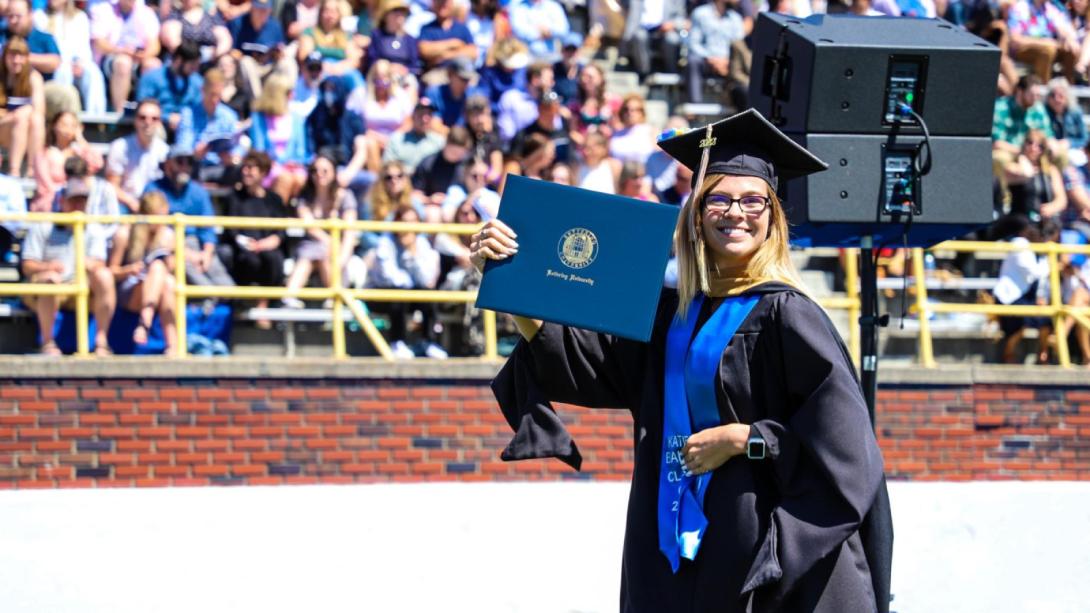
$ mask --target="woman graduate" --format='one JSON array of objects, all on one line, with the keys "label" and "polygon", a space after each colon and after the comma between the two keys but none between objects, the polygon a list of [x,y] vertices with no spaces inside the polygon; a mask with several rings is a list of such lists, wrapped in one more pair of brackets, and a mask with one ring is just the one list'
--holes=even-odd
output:
[{"label": "woman graduate", "polygon": [[[790,611],[860,613],[889,609],[875,594],[885,594],[887,577],[881,568],[872,576],[861,531],[865,516],[884,488],[882,460],[848,352],[824,311],[807,296],[789,258],[786,216],[776,193],[779,181],[826,169],[825,164],[782,134],[756,111],[751,110],[659,143],[664,150],[696,173],[692,195],[681,211],[674,240],[679,263],[677,290],[664,290],[650,341],[646,343],[518,317],[521,341],[493,383],[495,395],[516,436],[501,455],[508,460],[557,457],[578,469],[581,455],[549,403],[555,401],[592,407],[629,409],[634,419],[634,464],[624,545],[620,608],[623,613],[713,613]],[[515,234],[495,219],[473,236],[472,256],[479,267],[485,259],[502,260],[517,253]]]}]

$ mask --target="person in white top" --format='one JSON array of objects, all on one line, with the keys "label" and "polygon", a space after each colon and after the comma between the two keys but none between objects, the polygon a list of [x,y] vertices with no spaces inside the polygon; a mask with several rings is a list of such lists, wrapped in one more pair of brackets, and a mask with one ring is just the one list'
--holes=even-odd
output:
[{"label": "person in white top", "polygon": [[106,92],[104,75],[95,60],[90,41],[90,22],[87,14],[77,8],[74,0],[49,0],[45,9],[34,10],[32,17],[34,27],[52,35],[60,49],[61,63],[53,75],[53,81],[77,87],[81,95],[84,111],[89,114],[102,114],[106,112]]},{"label": "person in white top", "polygon": [[136,111],[134,123],[135,129],[133,134],[117,139],[111,143],[106,162],[106,178],[115,187],[118,200],[131,212],[139,209],[139,198],[148,184],[162,176],[161,164],[166,158],[170,148],[158,134],[162,119],[161,110],[157,101],[150,99],[140,103]]},{"label": "person in white top", "polygon": [[654,128],[646,120],[646,112],[643,97],[638,94],[628,94],[623,100],[622,106],[619,112],[619,118],[622,123],[622,128],[614,132],[610,140],[609,152],[611,156],[623,162],[633,161],[645,164],[652,153],[657,151],[656,136]]},{"label": "person in white top", "polygon": [[609,194],[616,193],[622,165],[620,161],[609,156],[609,146],[608,139],[600,133],[595,132],[587,135],[586,142],[582,152],[583,162],[579,164],[577,175],[577,185],[582,188]]},{"label": "person in white top", "polygon": [[[999,278],[992,292],[996,300],[1002,305],[1039,305],[1038,289],[1048,274],[1047,260],[1027,248],[1009,252],[1001,265]],[[1048,325],[1046,318],[1031,318],[1016,316],[999,317],[999,324],[1003,333],[1001,358],[1004,363],[1015,363],[1015,352],[1027,327],[1040,327]],[[1050,234],[1058,236],[1058,229],[1053,222],[1046,221],[1047,228],[1039,228],[1023,216],[1014,220],[1017,230],[1010,244],[1024,247],[1046,240]],[[1047,347],[1042,346],[1039,353],[1044,352],[1047,360]],[[1045,338],[1043,333],[1039,338]]]}]

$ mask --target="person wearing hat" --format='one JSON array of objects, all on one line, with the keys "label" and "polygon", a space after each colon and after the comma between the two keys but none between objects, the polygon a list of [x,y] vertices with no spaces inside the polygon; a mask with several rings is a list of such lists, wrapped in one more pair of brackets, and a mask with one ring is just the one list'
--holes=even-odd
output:
[{"label": "person wearing hat", "polygon": [[436,116],[431,127],[436,131],[444,134],[452,127],[458,125],[464,125],[465,108],[468,97],[475,92],[471,89],[478,79],[478,74],[472,60],[463,57],[459,57],[448,61],[446,66],[448,77],[447,83],[429,86],[423,95],[433,101],[436,107]]},{"label": "person wearing hat", "polygon": [[[753,109],[659,143],[662,148],[696,173],[692,195],[680,211],[674,243],[678,258],[678,288],[663,290],[650,342],[640,342],[516,316],[523,338],[491,385],[506,419],[518,432],[501,456],[506,460],[555,457],[577,468],[581,460],[577,445],[553,411],[552,401],[591,407],[629,409],[634,421],[634,462],[622,567],[621,610],[627,613],[863,612],[888,611],[889,557],[892,536],[884,493],[883,462],[849,353],[823,309],[808,296],[790,258],[786,214],[776,191],[783,181],[826,169],[826,164],[788,138]],[[485,261],[519,257],[516,236],[505,224],[493,219],[474,235],[470,255],[480,269]]]},{"label": "person wearing hat", "polygon": [[405,23],[409,13],[409,7],[406,0],[382,0],[375,13],[377,27],[372,32],[370,45],[366,51],[363,72],[368,73],[375,62],[383,58],[400,67],[399,71],[402,75],[417,74],[421,68],[417,39],[405,31]]},{"label": "person wearing hat", "polygon": [[435,105],[428,97],[421,97],[413,112],[409,129],[396,131],[389,138],[382,158],[384,162],[395,161],[401,162],[412,172],[423,159],[437,152],[444,147],[447,139],[432,129],[433,121],[435,114]]},{"label": "person wearing hat", "polygon": [[[185,142],[173,145],[162,165],[163,177],[148,185],[146,192],[159,191],[167,198],[170,214],[183,214],[189,216],[215,216],[210,196],[206,189],[193,179],[196,166],[192,149]],[[216,253],[217,238],[214,228],[187,226],[185,233],[186,259],[185,263],[187,282],[194,285],[235,285]]]},{"label": "person wearing hat", "polygon": [[537,116],[538,110],[538,101],[544,92],[553,90],[555,83],[552,65],[546,62],[535,62],[529,69],[527,73],[527,86],[523,89],[515,89],[506,91],[499,99],[497,114],[497,123],[501,137],[506,140],[512,139],[518,131],[533,123]]},{"label": "person wearing hat", "polygon": [[[30,225],[22,247],[22,273],[32,283],[65,284],[74,282],[76,261],[74,233],[71,226],[48,223],[36,223]],[[84,260],[90,292],[90,304],[96,325],[93,350],[97,356],[110,355],[108,335],[116,304],[116,294],[113,274],[106,265],[108,240],[104,232],[88,232],[84,236]],[[54,327],[58,311],[64,306],[71,305],[72,299],[59,296],[38,296],[25,299],[37,316],[42,343],[41,354],[49,356],[60,356],[61,351],[54,339]],[[91,186],[82,178],[70,178],[59,198],[60,212],[88,212],[88,200],[92,193]]]},{"label": "person wearing hat", "polygon": [[542,91],[537,98],[537,118],[531,123],[518,132],[511,141],[510,151],[515,152],[520,151],[524,143],[534,134],[542,134],[554,143],[556,162],[567,163],[571,161],[570,150],[569,123],[562,113],[561,101],[559,95],[551,89]]}]

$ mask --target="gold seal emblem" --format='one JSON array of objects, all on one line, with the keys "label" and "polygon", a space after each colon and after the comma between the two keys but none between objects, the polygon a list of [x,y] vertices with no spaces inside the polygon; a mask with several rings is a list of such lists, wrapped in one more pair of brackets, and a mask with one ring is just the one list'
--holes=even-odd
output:
[{"label": "gold seal emblem", "polygon": [[559,242],[558,251],[561,261],[570,268],[580,269],[590,265],[595,260],[598,253],[598,239],[594,233],[584,228],[574,228],[564,233]]}]

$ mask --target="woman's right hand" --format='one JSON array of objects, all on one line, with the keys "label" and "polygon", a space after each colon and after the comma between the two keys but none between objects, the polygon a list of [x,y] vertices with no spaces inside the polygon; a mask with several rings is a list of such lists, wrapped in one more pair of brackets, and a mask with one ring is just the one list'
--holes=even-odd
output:
[{"label": "woman's right hand", "polygon": [[516,254],[518,250],[518,245],[516,241],[517,235],[501,221],[494,219],[483,224],[478,232],[472,235],[470,246],[470,260],[478,271],[483,272],[484,265],[486,259],[501,260]]}]

